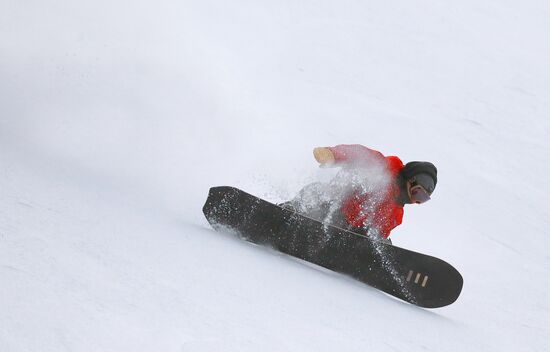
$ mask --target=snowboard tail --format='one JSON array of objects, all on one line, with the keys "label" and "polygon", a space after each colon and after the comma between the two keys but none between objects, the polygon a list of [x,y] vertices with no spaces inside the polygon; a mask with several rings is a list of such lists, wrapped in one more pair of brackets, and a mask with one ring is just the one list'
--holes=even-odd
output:
[{"label": "snowboard tail", "polygon": [[270,247],[281,252],[354,278],[364,283],[412,304],[427,308],[443,307],[454,302],[460,294],[463,283],[462,277],[456,269],[441,259],[404,249],[318,221],[268,202],[233,187],[224,186],[211,188],[202,212],[214,229],[225,232],[230,230],[249,242]]}]

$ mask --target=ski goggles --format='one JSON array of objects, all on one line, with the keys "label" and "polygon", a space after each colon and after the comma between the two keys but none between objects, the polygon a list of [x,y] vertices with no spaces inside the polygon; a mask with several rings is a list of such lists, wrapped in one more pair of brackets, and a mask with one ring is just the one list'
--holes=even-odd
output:
[{"label": "ski goggles", "polygon": [[429,193],[420,185],[413,185],[410,190],[411,197],[410,195],[410,197],[412,202],[419,204],[424,203],[431,199]]}]

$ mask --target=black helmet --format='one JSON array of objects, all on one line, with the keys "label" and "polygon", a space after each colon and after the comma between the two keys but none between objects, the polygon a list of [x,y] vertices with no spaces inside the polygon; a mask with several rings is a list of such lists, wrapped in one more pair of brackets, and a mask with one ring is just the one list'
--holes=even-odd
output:
[{"label": "black helmet", "polygon": [[412,181],[416,184],[421,186],[430,194],[433,192],[437,183],[437,169],[433,164],[429,162],[414,161],[406,164],[402,170],[401,175],[405,181]]}]

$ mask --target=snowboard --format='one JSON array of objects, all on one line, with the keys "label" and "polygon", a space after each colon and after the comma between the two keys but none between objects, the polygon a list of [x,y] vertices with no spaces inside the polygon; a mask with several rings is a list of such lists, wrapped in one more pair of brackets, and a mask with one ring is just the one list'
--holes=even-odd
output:
[{"label": "snowboard", "polygon": [[351,277],[395,297],[415,305],[426,308],[436,308],[448,305],[456,301],[460,294],[463,284],[463,277],[453,266],[438,258],[405,249],[333,226],[278,206],[233,187],[212,187],[202,211],[214,230],[232,233],[247,241],[272,248],[278,251]]}]

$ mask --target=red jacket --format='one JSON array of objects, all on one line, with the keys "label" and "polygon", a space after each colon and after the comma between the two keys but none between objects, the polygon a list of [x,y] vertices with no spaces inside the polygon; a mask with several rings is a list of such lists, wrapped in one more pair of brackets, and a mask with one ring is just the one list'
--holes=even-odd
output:
[{"label": "red jacket", "polygon": [[343,214],[349,224],[355,227],[360,227],[364,228],[368,226],[377,228],[385,239],[390,235],[391,230],[402,223],[403,213],[404,213],[403,204],[398,201],[400,193],[400,189],[397,179],[399,173],[404,167],[403,163],[397,156],[390,156],[386,157],[378,151],[373,150],[361,145],[339,145],[330,148],[335,158],[335,165],[342,165],[352,163],[354,167],[363,167],[367,168],[374,165],[381,168],[387,172],[392,182],[389,183],[388,188],[383,194],[383,199],[375,204],[374,208],[368,209],[364,206],[370,198],[369,194],[364,194],[356,193],[349,197],[345,200],[342,209]]}]

